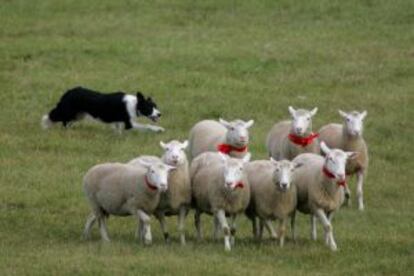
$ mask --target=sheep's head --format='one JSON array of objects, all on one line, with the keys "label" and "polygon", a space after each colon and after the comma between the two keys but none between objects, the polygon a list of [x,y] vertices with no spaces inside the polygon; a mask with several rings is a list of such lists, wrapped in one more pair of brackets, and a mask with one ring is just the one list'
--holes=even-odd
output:
[{"label": "sheep's head", "polygon": [[291,132],[296,135],[302,137],[306,135],[308,133],[312,131],[312,118],[317,112],[318,108],[316,107],[312,110],[311,111],[303,109],[296,109],[296,111],[293,107],[289,106],[289,111],[292,117],[292,123]]},{"label": "sheep's head", "polygon": [[367,111],[360,112],[356,111],[354,111],[347,113],[340,110],[338,110],[339,113],[344,120],[344,124],[346,131],[347,134],[351,136],[357,137],[362,135],[363,129],[363,121],[367,114]]},{"label": "sheep's head", "polygon": [[187,140],[182,143],[176,140],[173,140],[168,143],[160,142],[160,145],[164,150],[165,151],[162,157],[162,160],[167,164],[173,166],[179,166],[185,163],[187,159],[186,157],[185,150],[188,146],[188,142]]},{"label": "sheep's head", "polygon": [[228,122],[220,118],[219,121],[227,130],[226,138],[226,142],[231,145],[237,147],[243,147],[247,145],[248,145],[249,139],[249,134],[248,129],[254,124],[254,120],[250,120],[247,122],[241,120],[237,120],[230,122]]},{"label": "sheep's head", "polygon": [[162,192],[165,192],[168,188],[168,174],[170,171],[175,169],[175,167],[159,162],[150,162],[146,160],[139,160],[140,165],[141,165],[147,169],[146,177],[148,182]]},{"label": "sheep's head", "polygon": [[276,186],[280,191],[285,192],[290,189],[294,171],[298,168],[302,166],[302,163],[297,163],[290,161],[286,160],[278,161],[275,160],[271,157],[270,159],[273,165],[274,165],[273,180]]},{"label": "sheep's head", "polygon": [[223,161],[224,167],[224,185],[226,189],[233,190],[237,188],[243,188],[245,184],[243,182],[245,178],[244,175],[244,167],[245,163],[249,162],[251,157],[251,153],[247,153],[242,159],[232,158],[225,154],[219,153]]},{"label": "sheep's head", "polygon": [[348,159],[353,159],[357,157],[358,153],[354,152],[346,152],[339,149],[329,149],[327,145],[323,141],[320,144],[321,149],[325,156],[325,161],[324,166],[329,173],[332,174],[337,181],[345,181],[345,176],[346,178],[345,172],[346,164]]}]

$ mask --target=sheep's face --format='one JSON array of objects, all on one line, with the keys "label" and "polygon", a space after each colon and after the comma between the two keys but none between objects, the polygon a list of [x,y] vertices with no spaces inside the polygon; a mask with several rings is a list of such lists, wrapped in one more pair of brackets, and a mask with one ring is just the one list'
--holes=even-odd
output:
[{"label": "sheep's face", "polygon": [[356,158],[357,154],[356,152],[345,152],[339,149],[329,149],[324,142],[321,142],[321,149],[325,155],[325,162],[324,166],[330,173],[334,175],[335,179],[338,181],[345,181],[345,171],[347,160],[350,159]]},{"label": "sheep's face", "polygon": [[159,190],[164,193],[168,188],[168,172],[175,169],[175,167],[159,162],[152,162],[152,163],[145,160],[139,160],[140,164],[147,168],[147,172],[146,175],[149,182]]},{"label": "sheep's face", "polygon": [[225,188],[229,190],[233,190],[239,187],[243,188],[245,184],[243,181],[245,180],[244,169],[244,165],[249,161],[251,156],[248,152],[243,159],[231,158],[227,155],[220,153],[224,162],[224,184]]},{"label": "sheep's face", "polygon": [[354,111],[347,113],[340,110],[338,110],[339,113],[344,120],[344,125],[347,133],[351,136],[357,137],[362,135],[363,129],[363,121],[367,114],[367,111],[360,112]]},{"label": "sheep's face", "polygon": [[162,159],[166,164],[173,166],[179,166],[185,163],[187,159],[186,157],[185,150],[188,146],[188,142],[187,140],[182,143],[176,140],[173,140],[166,144],[161,141],[160,145],[164,150],[165,151],[163,156]]},{"label": "sheep's face", "polygon": [[272,158],[271,157],[271,161],[274,166],[273,179],[274,182],[276,186],[276,188],[283,192],[285,192],[290,189],[294,171],[298,168],[302,166],[302,164],[293,162],[287,160],[277,161]]},{"label": "sheep's face", "polygon": [[312,131],[312,118],[317,112],[318,108],[314,108],[314,109],[310,111],[302,109],[297,109],[296,111],[293,107],[289,106],[289,111],[292,117],[292,123],[291,132],[296,135],[302,137],[306,134]]},{"label": "sheep's face", "polygon": [[248,130],[254,123],[254,121],[252,120],[245,122],[241,120],[237,120],[230,122],[228,122],[220,118],[219,122],[227,129],[226,140],[230,145],[237,147],[243,147],[247,145],[248,145],[249,139],[249,134]]}]

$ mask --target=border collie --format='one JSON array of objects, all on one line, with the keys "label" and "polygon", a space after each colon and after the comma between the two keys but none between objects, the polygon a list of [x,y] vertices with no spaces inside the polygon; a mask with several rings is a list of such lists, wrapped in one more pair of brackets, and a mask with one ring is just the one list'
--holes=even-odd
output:
[{"label": "border collie", "polygon": [[144,116],[155,122],[160,118],[161,114],[156,105],[149,96],[147,99],[140,91],[136,95],[132,95],[120,92],[105,94],[81,87],[76,87],[67,91],[61,98],[54,109],[42,117],[42,126],[45,130],[54,124],[61,122],[65,128],[73,122],[80,120],[87,116],[105,123],[113,123],[119,132],[123,128],[127,130],[132,128],[140,130],[149,130],[157,132],[164,131],[164,128],[158,126],[146,124],[146,125],[137,123],[135,120],[138,116]]}]

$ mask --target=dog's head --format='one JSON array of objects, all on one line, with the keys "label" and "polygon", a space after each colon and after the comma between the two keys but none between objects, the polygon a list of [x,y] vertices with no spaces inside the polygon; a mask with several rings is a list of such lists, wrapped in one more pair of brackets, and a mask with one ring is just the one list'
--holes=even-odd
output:
[{"label": "dog's head", "polygon": [[140,92],[136,92],[138,93],[136,94],[138,102],[137,101],[136,111],[138,115],[142,115],[149,118],[150,119],[155,122],[161,117],[161,113],[157,108],[157,106],[155,102],[154,103],[151,97],[144,98],[146,97]]}]

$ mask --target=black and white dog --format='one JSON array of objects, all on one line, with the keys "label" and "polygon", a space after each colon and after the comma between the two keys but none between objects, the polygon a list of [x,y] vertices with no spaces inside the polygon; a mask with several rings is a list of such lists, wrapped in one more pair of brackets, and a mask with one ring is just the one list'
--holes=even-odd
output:
[{"label": "black and white dog", "polygon": [[155,122],[160,118],[161,114],[156,105],[150,97],[146,98],[139,92],[135,95],[128,94],[120,92],[105,94],[81,87],[77,87],[67,91],[61,98],[54,109],[42,117],[42,126],[45,130],[50,127],[55,123],[61,122],[66,128],[70,123],[83,119],[86,116],[90,116],[95,119],[107,123],[113,123],[120,132],[122,127],[127,130],[132,128],[142,130],[149,130],[159,132],[164,131],[164,128],[158,126],[138,124],[135,120],[138,116],[145,116]]}]

